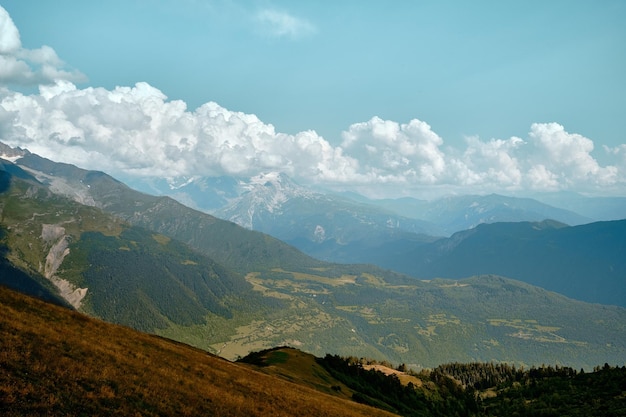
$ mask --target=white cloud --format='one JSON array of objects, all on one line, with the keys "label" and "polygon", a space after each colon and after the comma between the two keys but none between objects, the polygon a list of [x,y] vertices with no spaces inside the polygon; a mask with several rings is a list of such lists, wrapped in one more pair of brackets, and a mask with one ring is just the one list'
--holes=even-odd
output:
[{"label": "white cloud", "polygon": [[625,165],[626,165],[626,144],[622,144],[612,148],[605,145],[604,144],[603,148],[607,154],[617,156],[621,162]]},{"label": "white cloud", "polygon": [[453,166],[449,173],[452,177],[452,181],[458,184],[471,186],[486,184],[503,189],[517,189],[521,185],[523,174],[516,152],[526,144],[521,138],[513,137],[507,140],[493,139],[484,143],[477,137],[467,137],[466,141],[467,147],[461,157],[452,156]]},{"label": "white cloud", "polygon": [[565,131],[564,127],[556,123],[550,123],[540,124],[536,123],[531,126],[530,138],[537,151],[533,160],[547,165],[554,178],[558,178],[561,184],[595,184],[599,186],[614,184],[618,179],[618,170],[616,166],[601,167],[591,154],[594,148],[594,144],[592,140],[578,134],[571,134]]},{"label": "white cloud", "polygon": [[85,81],[86,77],[78,71],[71,71],[64,69],[65,65],[52,48],[45,45],[37,49],[27,49],[22,47],[19,32],[7,11],[0,6],[0,84],[33,85],[52,83],[58,80],[67,80],[77,82]]},{"label": "white cloud", "polygon": [[254,115],[230,111],[213,102],[207,103],[190,113],[183,101],[169,101],[161,91],[145,83],[139,83],[132,87],[118,87],[111,91],[101,88],[78,89],[66,80],[51,86],[41,86],[39,95],[8,94],[0,100],[0,118],[12,121],[0,131],[0,140],[14,146],[24,146],[41,155],[81,166],[129,175],[171,177],[185,176],[238,175],[254,175],[263,171],[283,171],[293,176],[304,176],[320,180],[342,181],[336,175],[354,175],[356,162],[342,154],[341,149],[335,148],[313,131],[301,132],[296,135],[277,133],[272,125],[263,123]]},{"label": "white cloud", "polygon": [[182,100],[169,101],[161,91],[146,83],[138,83],[133,87],[79,89],[69,81],[59,81],[53,85],[40,86],[40,94],[26,95],[5,89],[0,96],[0,140],[12,146],[19,146],[46,157],[90,169],[99,169],[117,176],[172,178],[221,175],[252,176],[271,171],[282,171],[302,182],[342,188],[365,187],[392,195],[409,195],[427,187],[466,193],[478,192],[575,190],[580,191],[613,190],[621,194],[626,193],[626,144],[605,151],[613,165],[602,166],[592,157],[593,141],[578,134],[567,132],[557,123],[533,124],[527,138],[491,139],[485,142],[476,137],[467,137],[464,149],[445,148],[443,139],[425,122],[415,119],[403,124],[374,117],[368,121],[351,125],[343,134],[343,143],[336,147],[312,130],[291,135],[277,132],[272,125],[263,122],[254,115],[228,110],[211,101],[190,112]]},{"label": "white cloud", "polygon": [[0,54],[11,54],[21,50],[21,42],[19,32],[7,11],[0,6]]},{"label": "white cloud", "polygon": [[527,182],[531,190],[546,191],[557,191],[561,188],[558,176],[549,170],[543,164],[535,164],[528,170],[527,177]]},{"label": "white cloud", "polygon": [[256,20],[259,24],[263,32],[271,36],[281,38],[298,38],[316,33],[316,27],[311,23],[304,19],[296,17],[288,13],[271,9],[260,10],[256,15]]},{"label": "white cloud", "polygon": [[414,119],[407,124],[403,124],[374,117],[367,122],[353,124],[343,134],[342,148],[350,155],[361,162],[364,169],[370,174],[375,174],[375,178],[382,179],[416,182],[421,183],[437,183],[446,168],[443,152],[438,148],[444,143],[442,139],[435,133],[431,129],[427,123]]}]

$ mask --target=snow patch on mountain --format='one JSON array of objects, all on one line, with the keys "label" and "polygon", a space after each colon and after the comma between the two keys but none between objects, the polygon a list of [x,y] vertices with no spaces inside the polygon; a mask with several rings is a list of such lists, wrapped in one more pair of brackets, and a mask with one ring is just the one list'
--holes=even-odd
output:
[{"label": "snow patch on mountain", "polygon": [[197,180],[197,177],[177,177],[175,178],[169,178],[167,179],[167,183],[170,189],[173,190],[177,190],[185,187],[191,184]]},{"label": "snow patch on mountain", "polygon": [[323,242],[326,238],[326,232],[322,225],[316,225],[314,232],[314,241],[318,243],[319,243]]},{"label": "snow patch on mountain", "polygon": [[25,155],[29,153],[27,150],[22,149],[18,147],[13,148],[7,145],[0,141],[0,158],[10,162],[14,163],[20,159]]},{"label": "snow patch on mountain", "polygon": [[241,195],[231,200],[228,206],[213,213],[219,217],[227,219],[249,229],[254,229],[257,217],[263,213],[269,213],[273,215],[281,215],[284,204],[295,198],[314,198],[315,193],[297,184],[286,175],[279,172],[269,172],[254,176],[247,180],[240,180],[239,185]]},{"label": "snow patch on mountain", "polygon": [[21,155],[10,155],[2,153],[0,153],[0,159],[3,159],[8,161],[14,163],[22,157]]},{"label": "snow patch on mountain", "polygon": [[290,189],[293,187],[284,186],[279,173],[271,172],[272,173],[263,174],[252,177],[249,183],[242,188],[248,190],[254,204],[251,208],[264,209],[271,213],[278,213],[281,207],[290,197]]}]

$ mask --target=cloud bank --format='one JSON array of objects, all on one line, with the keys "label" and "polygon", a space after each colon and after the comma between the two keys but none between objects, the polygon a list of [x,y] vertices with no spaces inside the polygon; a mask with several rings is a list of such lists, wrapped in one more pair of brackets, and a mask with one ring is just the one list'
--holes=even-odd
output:
[{"label": "cloud bank", "polygon": [[211,101],[190,112],[183,101],[169,99],[158,89],[146,83],[138,83],[133,87],[79,89],[69,81],[57,81],[53,86],[40,86],[39,94],[26,95],[6,90],[0,98],[0,140],[12,146],[24,147],[37,154],[90,169],[99,169],[117,176],[174,178],[225,175],[248,177],[271,171],[284,172],[301,182],[339,188],[356,187],[385,190],[387,194],[410,195],[432,186],[465,192],[542,191],[574,190],[590,192],[609,191],[626,194],[626,145],[604,150],[612,164],[603,166],[592,156],[593,140],[569,131],[557,123],[534,123],[526,137],[483,140],[477,137],[467,137],[464,149],[446,147],[443,140],[426,122],[415,119],[402,123],[374,117],[368,121],[353,124],[344,131],[340,145],[334,145],[311,130],[292,135],[276,132],[272,125],[263,122],[254,115],[231,111]]},{"label": "cloud bank", "polygon": [[18,30],[7,11],[0,6],[0,85],[22,85],[27,86],[52,83],[58,80],[64,80],[76,82],[86,81],[86,77],[78,71],[65,69],[65,64],[51,47],[45,45],[37,49],[29,49],[23,48]]}]

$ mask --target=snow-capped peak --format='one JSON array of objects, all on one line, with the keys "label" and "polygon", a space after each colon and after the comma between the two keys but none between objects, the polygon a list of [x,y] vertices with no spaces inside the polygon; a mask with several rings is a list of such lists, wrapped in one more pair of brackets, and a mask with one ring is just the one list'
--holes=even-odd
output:
[{"label": "snow-capped peak", "polygon": [[245,227],[254,228],[254,222],[255,216],[259,213],[265,212],[279,215],[284,204],[291,199],[298,197],[311,197],[314,193],[308,189],[297,184],[290,177],[283,173],[277,172],[269,172],[257,175],[251,178],[247,181],[240,181],[240,188],[245,191],[227,207],[219,211],[222,216]]},{"label": "snow-capped peak", "polygon": [[181,177],[169,178],[167,179],[167,183],[170,189],[173,190],[183,188],[197,180],[197,177],[191,176],[193,177]]},{"label": "snow-capped peak", "polygon": [[0,143],[0,158],[14,163],[20,159],[25,155],[29,153],[29,152],[18,147],[13,148],[1,142]]},{"label": "snow-capped peak", "polygon": [[277,183],[281,181],[282,174],[279,172],[270,172],[266,173],[262,173],[258,175],[254,176],[250,178],[249,184],[259,185],[264,185],[269,182],[272,183]]}]

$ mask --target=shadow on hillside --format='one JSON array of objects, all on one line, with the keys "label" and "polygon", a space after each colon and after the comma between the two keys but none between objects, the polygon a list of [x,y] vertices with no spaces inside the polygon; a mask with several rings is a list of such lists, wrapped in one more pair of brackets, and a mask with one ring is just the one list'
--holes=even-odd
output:
[{"label": "shadow on hillside", "polygon": [[11,174],[3,170],[1,171],[0,172],[0,193],[3,193],[9,189],[11,182]]}]

